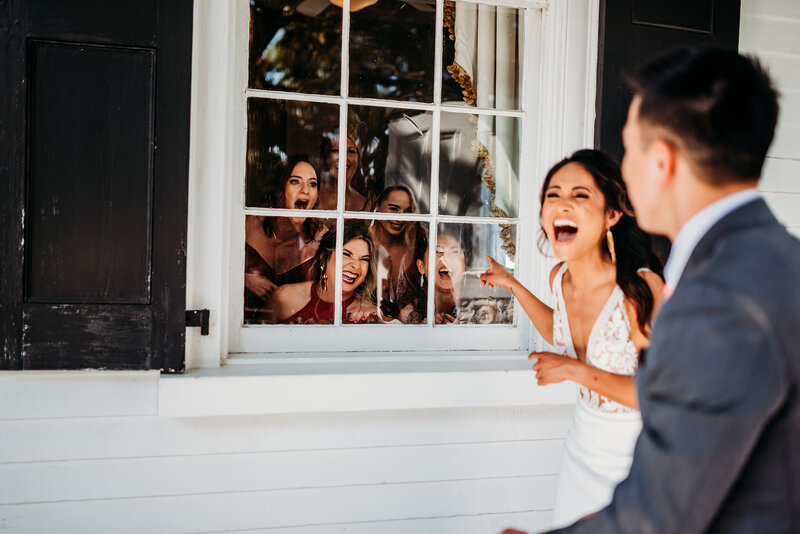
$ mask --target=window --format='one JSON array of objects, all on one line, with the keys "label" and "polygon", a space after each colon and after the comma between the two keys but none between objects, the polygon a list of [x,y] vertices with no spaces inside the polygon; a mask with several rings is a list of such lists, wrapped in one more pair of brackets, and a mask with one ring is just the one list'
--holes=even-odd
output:
[{"label": "window", "polygon": [[234,277],[231,293],[242,295],[231,321],[240,352],[327,350],[357,347],[366,349],[511,348],[520,346],[519,318],[509,292],[480,286],[478,275],[488,266],[484,256],[490,254],[514,272],[520,223],[520,149],[526,118],[522,84],[526,9],[463,2],[406,1],[351,2],[349,12],[326,0],[305,0],[293,6],[274,0],[250,0],[245,118],[243,205],[233,226],[242,249],[233,250],[244,278]]}]

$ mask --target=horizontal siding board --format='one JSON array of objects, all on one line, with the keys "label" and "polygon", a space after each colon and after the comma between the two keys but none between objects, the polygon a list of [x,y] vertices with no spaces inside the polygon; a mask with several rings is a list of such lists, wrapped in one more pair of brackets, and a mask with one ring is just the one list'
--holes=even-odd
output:
[{"label": "horizontal siding board", "polygon": [[741,20],[739,47],[743,50],[763,52],[774,52],[800,55],[800,40],[798,36],[800,32],[800,19],[766,17],[757,15],[744,15]]},{"label": "horizontal siding board", "polygon": [[775,82],[779,91],[784,91],[791,90],[795,91],[800,90],[800,54],[789,54],[758,51],[754,51],[757,55],[764,63]]},{"label": "horizontal siding board", "polygon": [[763,195],[768,204],[782,224],[788,227],[793,227],[800,226],[800,194],[792,193],[764,193]]},{"label": "horizontal siding board", "polygon": [[[0,506],[0,523],[8,532],[80,532],[84,534],[163,532],[177,533],[200,532],[219,532],[334,524],[441,518],[552,510],[556,476],[477,480],[273,491],[86,501]],[[377,528],[371,532],[380,533],[381,529]]]},{"label": "horizontal siding board", "polygon": [[800,125],[793,125],[780,123],[776,131],[775,137],[768,153],[770,157],[786,159],[800,159],[800,145],[798,145],[797,139],[800,139]]},{"label": "horizontal siding board", "polygon": [[0,466],[0,480],[11,480],[14,484],[0,486],[0,504],[70,501],[277,490],[318,487],[333,487],[530,476],[556,475],[560,466],[563,440],[447,445],[243,454],[210,455],[160,458],[120,459],[5,464]]},{"label": "horizontal siding board", "polygon": [[[400,520],[302,526],[280,530],[293,534],[408,534],[412,533],[427,534],[433,533],[440,534],[495,534],[510,526],[529,532],[537,532],[547,529],[552,523],[552,512],[533,511],[501,514],[479,514],[457,517],[412,519]],[[236,534],[275,534],[275,529],[236,530]],[[207,532],[193,534],[207,534]],[[221,533],[226,531],[215,531]]]},{"label": "horizontal siding board", "polygon": [[159,373],[155,371],[10,371],[0,373],[0,426],[3,420],[46,418],[154,415],[158,413],[158,389]]},{"label": "horizontal siding board", "polygon": [[[763,192],[778,193],[800,193],[800,159],[783,159],[767,158],[759,185],[759,189]],[[800,211],[800,205],[796,208]]]},{"label": "horizontal siding board", "polygon": [[741,0],[741,11],[743,16],[756,15],[769,16],[783,18],[791,18],[800,19],[800,3],[795,0]]},{"label": "horizontal siding board", "polygon": [[381,412],[188,418],[139,417],[109,418],[103,417],[54,420],[0,421],[0,462],[26,462],[81,459],[128,458],[213,454],[416,445],[475,442],[562,439],[566,436],[573,410],[572,406],[538,406],[532,407],[425,410]]}]

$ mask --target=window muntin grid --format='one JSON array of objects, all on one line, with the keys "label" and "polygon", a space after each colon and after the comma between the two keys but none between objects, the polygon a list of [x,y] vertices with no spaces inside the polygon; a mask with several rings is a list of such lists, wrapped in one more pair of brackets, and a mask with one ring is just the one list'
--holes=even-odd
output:
[{"label": "window muntin grid", "polygon": [[[338,137],[338,132],[352,130],[352,117],[374,113],[390,117],[389,121],[408,118],[410,128],[419,128],[429,147],[440,146],[440,151],[429,150],[430,174],[427,181],[421,180],[417,189],[421,208],[418,213],[397,215],[370,212],[364,207],[354,213],[347,210],[348,193],[346,180],[336,181],[337,194],[334,203],[330,202],[321,210],[315,210],[313,217],[327,218],[340,227],[345,221],[362,220],[366,221],[403,220],[427,226],[429,240],[437,239],[437,229],[443,225],[460,223],[469,226],[503,229],[511,236],[497,241],[512,251],[516,243],[515,235],[518,222],[517,190],[506,191],[505,209],[491,217],[492,203],[485,187],[481,198],[466,210],[455,208],[452,201],[460,192],[451,186],[455,181],[442,178],[452,173],[454,159],[444,152],[453,148],[453,129],[448,126],[452,122],[493,124],[499,121],[511,125],[512,136],[502,141],[511,156],[505,163],[510,167],[517,183],[519,174],[519,148],[524,112],[510,107],[520,107],[517,95],[512,106],[478,108],[454,101],[446,90],[443,99],[443,76],[433,76],[433,102],[383,100],[350,95],[352,77],[348,63],[353,46],[342,46],[340,55],[341,72],[339,94],[331,94],[326,90],[311,94],[285,87],[265,89],[250,87],[246,92],[248,109],[260,107],[267,101],[266,107],[282,105],[286,108],[323,110],[304,114],[325,123],[324,129],[328,137]],[[267,208],[263,203],[254,205],[248,174],[248,189],[245,216],[301,215],[298,211],[279,206]],[[433,72],[445,72],[443,61],[445,28],[435,34]],[[337,237],[336,310],[341,306],[341,237]],[[340,177],[347,172],[347,146],[340,142],[337,173]],[[353,43],[348,37],[352,13],[339,11],[342,21],[342,43]],[[521,80],[520,66],[522,31],[520,27],[518,39],[519,47],[514,60],[518,85]],[[428,312],[435,312],[434,291],[428,291]],[[471,174],[478,181],[485,172],[479,164]],[[442,20],[444,6],[440,2],[436,7],[436,20]],[[513,261],[508,256],[501,258],[513,270]],[[335,113],[330,112],[338,108],[338,126],[333,126]],[[433,325],[435,313],[428,313],[428,325]],[[250,131],[248,131],[248,166],[250,162]],[[429,261],[435,259],[435,248],[429,251]],[[342,325],[342,318],[337,315],[334,325]],[[521,23],[523,10],[519,8],[517,18]],[[497,256],[505,254],[498,246]],[[480,11],[486,6],[476,6]],[[472,270],[477,273],[478,266]]]}]

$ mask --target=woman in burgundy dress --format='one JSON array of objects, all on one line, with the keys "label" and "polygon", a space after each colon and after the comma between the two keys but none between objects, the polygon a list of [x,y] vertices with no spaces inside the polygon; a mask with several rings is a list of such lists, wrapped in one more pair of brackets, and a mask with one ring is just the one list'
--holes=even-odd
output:
[{"label": "woman in burgundy dress", "polygon": [[[306,217],[272,217],[248,215],[246,219],[245,270],[245,305],[244,320],[245,324],[276,323],[275,318],[270,316],[268,302],[276,288],[282,285],[309,280],[311,275],[311,260],[316,252],[320,238],[326,229],[319,219]],[[304,156],[294,156],[281,168],[276,192],[265,203],[268,207],[310,210],[316,207],[319,194],[319,185],[316,170]]]},{"label": "woman in burgundy dress", "polygon": [[[283,285],[276,290],[272,300],[273,313],[278,322],[286,324],[329,324],[334,322],[335,279],[336,273],[335,257],[336,229],[331,229],[323,237],[312,262],[312,279],[305,282]],[[342,321],[353,323],[378,322],[377,309],[373,301],[375,285],[374,246],[368,230],[359,224],[345,223],[343,240],[342,293]]]}]

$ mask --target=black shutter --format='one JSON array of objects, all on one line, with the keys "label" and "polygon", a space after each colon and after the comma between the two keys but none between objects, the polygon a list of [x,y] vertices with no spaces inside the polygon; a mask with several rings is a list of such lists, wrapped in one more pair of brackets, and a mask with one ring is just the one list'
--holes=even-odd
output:
[{"label": "black shutter", "polygon": [[602,149],[619,162],[623,152],[620,134],[625,121],[631,96],[621,85],[620,75],[654,55],[680,46],[709,45],[737,48],[739,30],[740,0],[601,0],[598,66],[598,88],[596,104],[595,143],[596,148]]},{"label": "black shutter", "polygon": [[0,262],[2,269],[0,332],[3,342],[0,369],[71,369],[82,368],[183,370],[184,362],[185,260],[192,25],[192,0],[141,0],[117,2],[102,0],[0,0],[0,147]]}]

